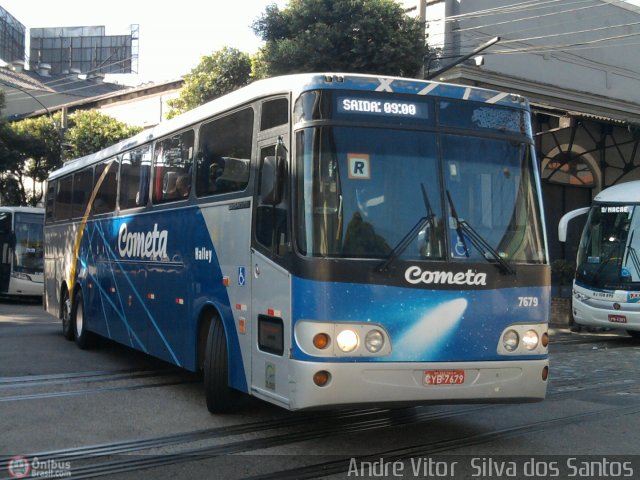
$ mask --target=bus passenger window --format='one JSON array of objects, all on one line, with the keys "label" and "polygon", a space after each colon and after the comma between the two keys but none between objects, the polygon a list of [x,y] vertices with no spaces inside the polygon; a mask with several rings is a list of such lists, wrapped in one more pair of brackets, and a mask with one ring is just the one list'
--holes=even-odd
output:
[{"label": "bus passenger window", "polygon": [[76,218],[83,217],[86,212],[87,205],[93,190],[93,168],[90,167],[74,174],[73,205],[73,217]]},{"label": "bus passenger window", "polygon": [[55,217],[56,220],[65,220],[71,218],[72,210],[72,196],[73,176],[69,175],[64,177],[57,182]]},{"label": "bus passenger window", "polygon": [[262,131],[279,126],[284,125],[288,123],[289,107],[289,103],[287,98],[280,98],[273,100],[265,101],[262,105],[260,124],[260,130]]},{"label": "bus passenger window", "polygon": [[245,190],[249,179],[253,132],[253,111],[251,107],[213,121],[202,126],[200,132],[200,142],[197,162],[196,181],[196,195],[203,196],[240,191]]},{"label": "bus passenger window", "polygon": [[191,188],[191,182],[193,158],[194,134],[193,130],[189,130],[156,143],[154,158],[153,203],[161,203],[188,198]]},{"label": "bus passenger window", "polygon": [[[96,214],[110,213],[114,211],[116,204],[117,182],[117,166],[114,159],[110,159],[96,166],[94,178],[94,189],[97,189],[96,196],[93,205],[93,213]],[[105,174],[105,172],[108,166],[108,170]],[[101,182],[99,186],[97,184]]]},{"label": "bus passenger window", "polygon": [[147,205],[150,179],[151,159],[151,149],[149,145],[145,145],[123,154],[121,159],[120,174],[120,209],[126,209],[133,208]]}]

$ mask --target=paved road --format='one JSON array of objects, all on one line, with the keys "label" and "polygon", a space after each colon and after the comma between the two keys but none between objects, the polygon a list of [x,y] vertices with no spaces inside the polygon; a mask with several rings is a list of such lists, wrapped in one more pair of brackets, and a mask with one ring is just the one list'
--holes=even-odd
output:
[{"label": "paved road", "polygon": [[25,462],[13,461],[14,469],[50,478],[86,478],[103,475],[112,478],[333,478],[640,478],[640,345],[623,334],[552,331],[551,379],[547,401],[522,405],[448,405],[388,409],[378,408],[292,413],[253,399],[240,414],[211,416],[205,408],[200,377],[108,341],[94,351],[81,351],[61,336],[59,321],[41,311],[39,304],[0,303],[0,478],[10,476],[5,465],[17,456],[25,456]]}]

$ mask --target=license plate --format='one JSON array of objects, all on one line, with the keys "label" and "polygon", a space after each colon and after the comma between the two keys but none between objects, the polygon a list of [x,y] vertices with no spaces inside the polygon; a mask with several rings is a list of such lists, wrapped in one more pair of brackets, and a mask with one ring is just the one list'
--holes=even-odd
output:
[{"label": "license plate", "polygon": [[627,319],[626,316],[621,315],[609,314],[608,317],[609,322],[618,323],[627,323]]},{"label": "license plate", "polygon": [[465,370],[425,370],[423,381],[425,386],[452,385],[460,385],[464,383],[465,375]]}]

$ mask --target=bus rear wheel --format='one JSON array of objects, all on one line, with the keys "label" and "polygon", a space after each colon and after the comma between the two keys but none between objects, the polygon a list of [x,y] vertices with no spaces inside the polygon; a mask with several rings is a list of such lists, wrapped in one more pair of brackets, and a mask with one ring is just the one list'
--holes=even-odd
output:
[{"label": "bus rear wheel", "polygon": [[224,328],[221,321],[217,318],[213,318],[211,321],[207,338],[204,366],[204,385],[207,408],[212,413],[228,413],[238,409],[242,398],[242,393],[230,387],[228,379],[229,367],[228,352]]},{"label": "bus rear wheel", "polygon": [[65,339],[70,340],[74,340],[74,330],[72,326],[71,315],[71,304],[68,291],[65,288],[61,297],[61,308],[62,330],[63,335]]},{"label": "bus rear wheel", "polygon": [[71,322],[74,328],[76,344],[82,349],[89,349],[95,347],[97,343],[97,337],[94,333],[87,330],[84,315],[84,305],[82,291],[78,290],[74,299],[71,318]]}]

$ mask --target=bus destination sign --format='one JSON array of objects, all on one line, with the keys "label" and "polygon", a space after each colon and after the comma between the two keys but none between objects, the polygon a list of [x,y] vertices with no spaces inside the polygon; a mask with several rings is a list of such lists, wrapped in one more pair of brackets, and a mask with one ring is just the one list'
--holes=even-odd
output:
[{"label": "bus destination sign", "polygon": [[384,99],[380,100],[372,98],[361,98],[349,96],[350,97],[337,97],[337,104],[338,112],[342,114],[355,114],[376,115],[397,117],[425,119],[429,118],[429,110],[427,106],[420,103],[401,100],[392,100]]}]

